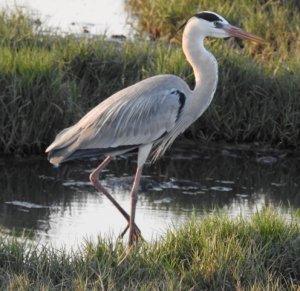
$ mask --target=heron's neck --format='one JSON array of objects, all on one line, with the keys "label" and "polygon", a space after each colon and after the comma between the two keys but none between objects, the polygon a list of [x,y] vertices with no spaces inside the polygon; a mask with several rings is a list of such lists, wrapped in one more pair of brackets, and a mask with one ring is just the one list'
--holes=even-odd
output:
[{"label": "heron's neck", "polygon": [[199,37],[199,35],[196,37],[192,35],[194,33],[184,33],[183,38],[183,50],[185,54],[187,59],[191,65],[193,69],[195,78],[195,86],[193,92],[193,96],[196,102],[204,108],[204,111],[208,107],[213,97],[214,93],[216,89],[218,78],[218,66],[217,62],[215,58],[204,46],[204,37]]}]

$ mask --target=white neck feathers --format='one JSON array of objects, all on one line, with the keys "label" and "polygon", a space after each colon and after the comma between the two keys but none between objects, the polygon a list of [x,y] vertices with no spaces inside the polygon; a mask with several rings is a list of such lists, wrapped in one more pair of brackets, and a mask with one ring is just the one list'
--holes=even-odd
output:
[{"label": "white neck feathers", "polygon": [[204,39],[206,35],[201,31],[201,27],[197,24],[191,19],[187,24],[184,30],[182,44],[184,53],[188,61],[191,65],[193,69],[195,78],[195,87],[193,91],[193,97],[198,104],[201,105],[204,110],[201,110],[200,115],[207,108],[211,101],[213,97],[214,93],[216,89],[218,78],[218,66],[217,62],[215,58],[204,46]]}]

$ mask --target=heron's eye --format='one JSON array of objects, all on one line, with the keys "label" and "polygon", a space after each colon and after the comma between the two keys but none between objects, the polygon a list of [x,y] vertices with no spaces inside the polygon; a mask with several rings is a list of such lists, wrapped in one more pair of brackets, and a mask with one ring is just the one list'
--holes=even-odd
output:
[{"label": "heron's eye", "polygon": [[223,26],[221,22],[219,21],[214,21],[213,23],[215,28],[222,28]]}]

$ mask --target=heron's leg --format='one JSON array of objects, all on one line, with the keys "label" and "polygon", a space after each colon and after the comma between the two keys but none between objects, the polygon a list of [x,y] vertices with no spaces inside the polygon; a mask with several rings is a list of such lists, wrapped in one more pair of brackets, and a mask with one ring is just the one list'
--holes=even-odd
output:
[{"label": "heron's leg", "polygon": [[112,159],[112,157],[110,156],[108,156],[90,175],[89,178],[92,183],[94,186],[98,191],[103,193],[113,204],[120,212],[128,222],[129,224],[130,218],[129,214],[120,206],[120,205],[108,192],[105,188],[101,185],[98,177],[101,172],[109,163]]},{"label": "heron's leg", "polygon": [[133,184],[130,194],[131,198],[131,210],[129,228],[129,246],[131,246],[135,240],[136,241],[141,236],[139,231],[136,227],[135,222],[135,216],[137,200],[138,199],[137,192],[141,177],[142,170],[147,158],[148,158],[150,152],[152,148],[152,144],[146,144],[144,145],[139,147],[138,156],[138,160],[136,173]]},{"label": "heron's leg", "polygon": [[129,245],[131,246],[135,240],[136,241],[139,238],[140,234],[139,230],[136,229],[135,224],[135,218],[136,206],[138,198],[137,192],[141,177],[142,169],[143,166],[138,166],[137,169],[133,185],[131,191],[130,195],[131,201],[131,213],[129,225]]},{"label": "heron's leg", "polygon": [[[101,172],[109,163],[113,158],[109,156],[89,175],[90,180],[94,186],[98,191],[103,193],[113,204],[120,212],[127,221],[129,223],[121,234],[121,237],[123,237],[129,228],[130,218],[129,214],[123,209],[120,205],[108,192],[101,184],[98,177]],[[134,230],[136,237],[141,236],[141,233],[138,227],[135,225],[134,227],[135,231]]]}]

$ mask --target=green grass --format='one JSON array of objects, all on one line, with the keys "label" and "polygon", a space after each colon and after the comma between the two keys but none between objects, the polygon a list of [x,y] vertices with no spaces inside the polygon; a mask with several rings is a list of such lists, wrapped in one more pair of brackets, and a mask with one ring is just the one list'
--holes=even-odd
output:
[{"label": "green grass", "polygon": [[4,12],[0,13],[0,85],[1,89],[0,98],[0,152],[9,153],[40,152],[52,140],[58,131],[76,121],[90,108],[116,91],[142,78],[142,67],[153,49],[142,44],[137,46],[129,43],[123,47],[104,41],[103,37],[89,41],[82,39],[77,39],[72,36],[62,37],[58,35],[44,35],[33,26],[27,27],[30,17],[16,11],[12,15]]},{"label": "green grass", "polygon": [[299,217],[295,212],[291,222],[287,222],[278,212],[267,208],[257,213],[249,220],[242,218],[232,220],[224,214],[216,212],[206,216],[199,223],[193,218],[180,228],[170,231],[161,239],[152,244],[145,243],[140,245],[135,249],[128,251],[122,242],[114,244],[109,239],[101,239],[96,243],[86,242],[79,251],[70,252],[60,251],[50,248],[44,248],[25,242],[0,237],[0,283],[3,289],[10,290],[126,290],[299,290],[300,284],[300,238]]},{"label": "green grass", "polygon": [[[137,0],[126,0],[128,12],[134,17],[135,21],[132,22],[136,30],[141,33],[146,33],[153,39],[158,39],[181,40],[181,33],[176,33],[177,29],[184,21],[197,12],[203,10],[212,10],[222,15],[232,23],[249,31],[255,33],[269,41],[270,45],[263,46],[250,44],[246,42],[242,54],[254,57],[264,65],[276,72],[281,69],[285,70],[290,66],[294,67],[294,62],[298,63],[297,55],[300,53],[300,29],[299,25],[300,13],[300,5],[298,1],[292,0],[229,0],[221,2],[217,0],[173,0],[169,3],[162,0],[147,0],[143,1]],[[212,41],[212,47],[216,48],[222,45],[223,41]],[[222,50],[229,51],[228,47],[224,46]]]},{"label": "green grass", "polygon": [[[60,130],[74,123],[91,108],[118,90],[147,77],[162,73],[170,73],[178,75],[184,79],[192,86],[194,81],[192,71],[178,45],[158,41],[154,42],[144,39],[121,44],[112,43],[104,37],[88,39],[42,33],[39,20],[19,11],[9,12],[1,11],[0,19],[0,153],[12,154],[37,153],[42,152]],[[275,147],[299,149],[300,100],[299,39],[298,10],[274,1],[262,2],[252,1],[240,2],[227,1],[221,5],[216,1],[201,1],[201,6],[228,15],[230,20],[264,37],[272,43],[264,48],[246,44],[243,50],[237,44],[221,41],[208,41],[207,45],[216,56],[220,65],[220,78],[216,95],[212,104],[204,115],[183,136],[204,142],[253,143]],[[138,1],[128,0],[127,4],[140,21],[147,19],[149,27],[159,27],[161,37],[170,34],[184,18],[198,10],[198,1],[189,0],[188,3],[177,0],[165,10],[160,1],[143,1],[144,5],[139,7]],[[138,23],[138,29],[146,31],[150,30]],[[233,3],[240,3],[239,15],[235,14],[238,6]],[[278,36],[274,37],[275,30]]]}]

